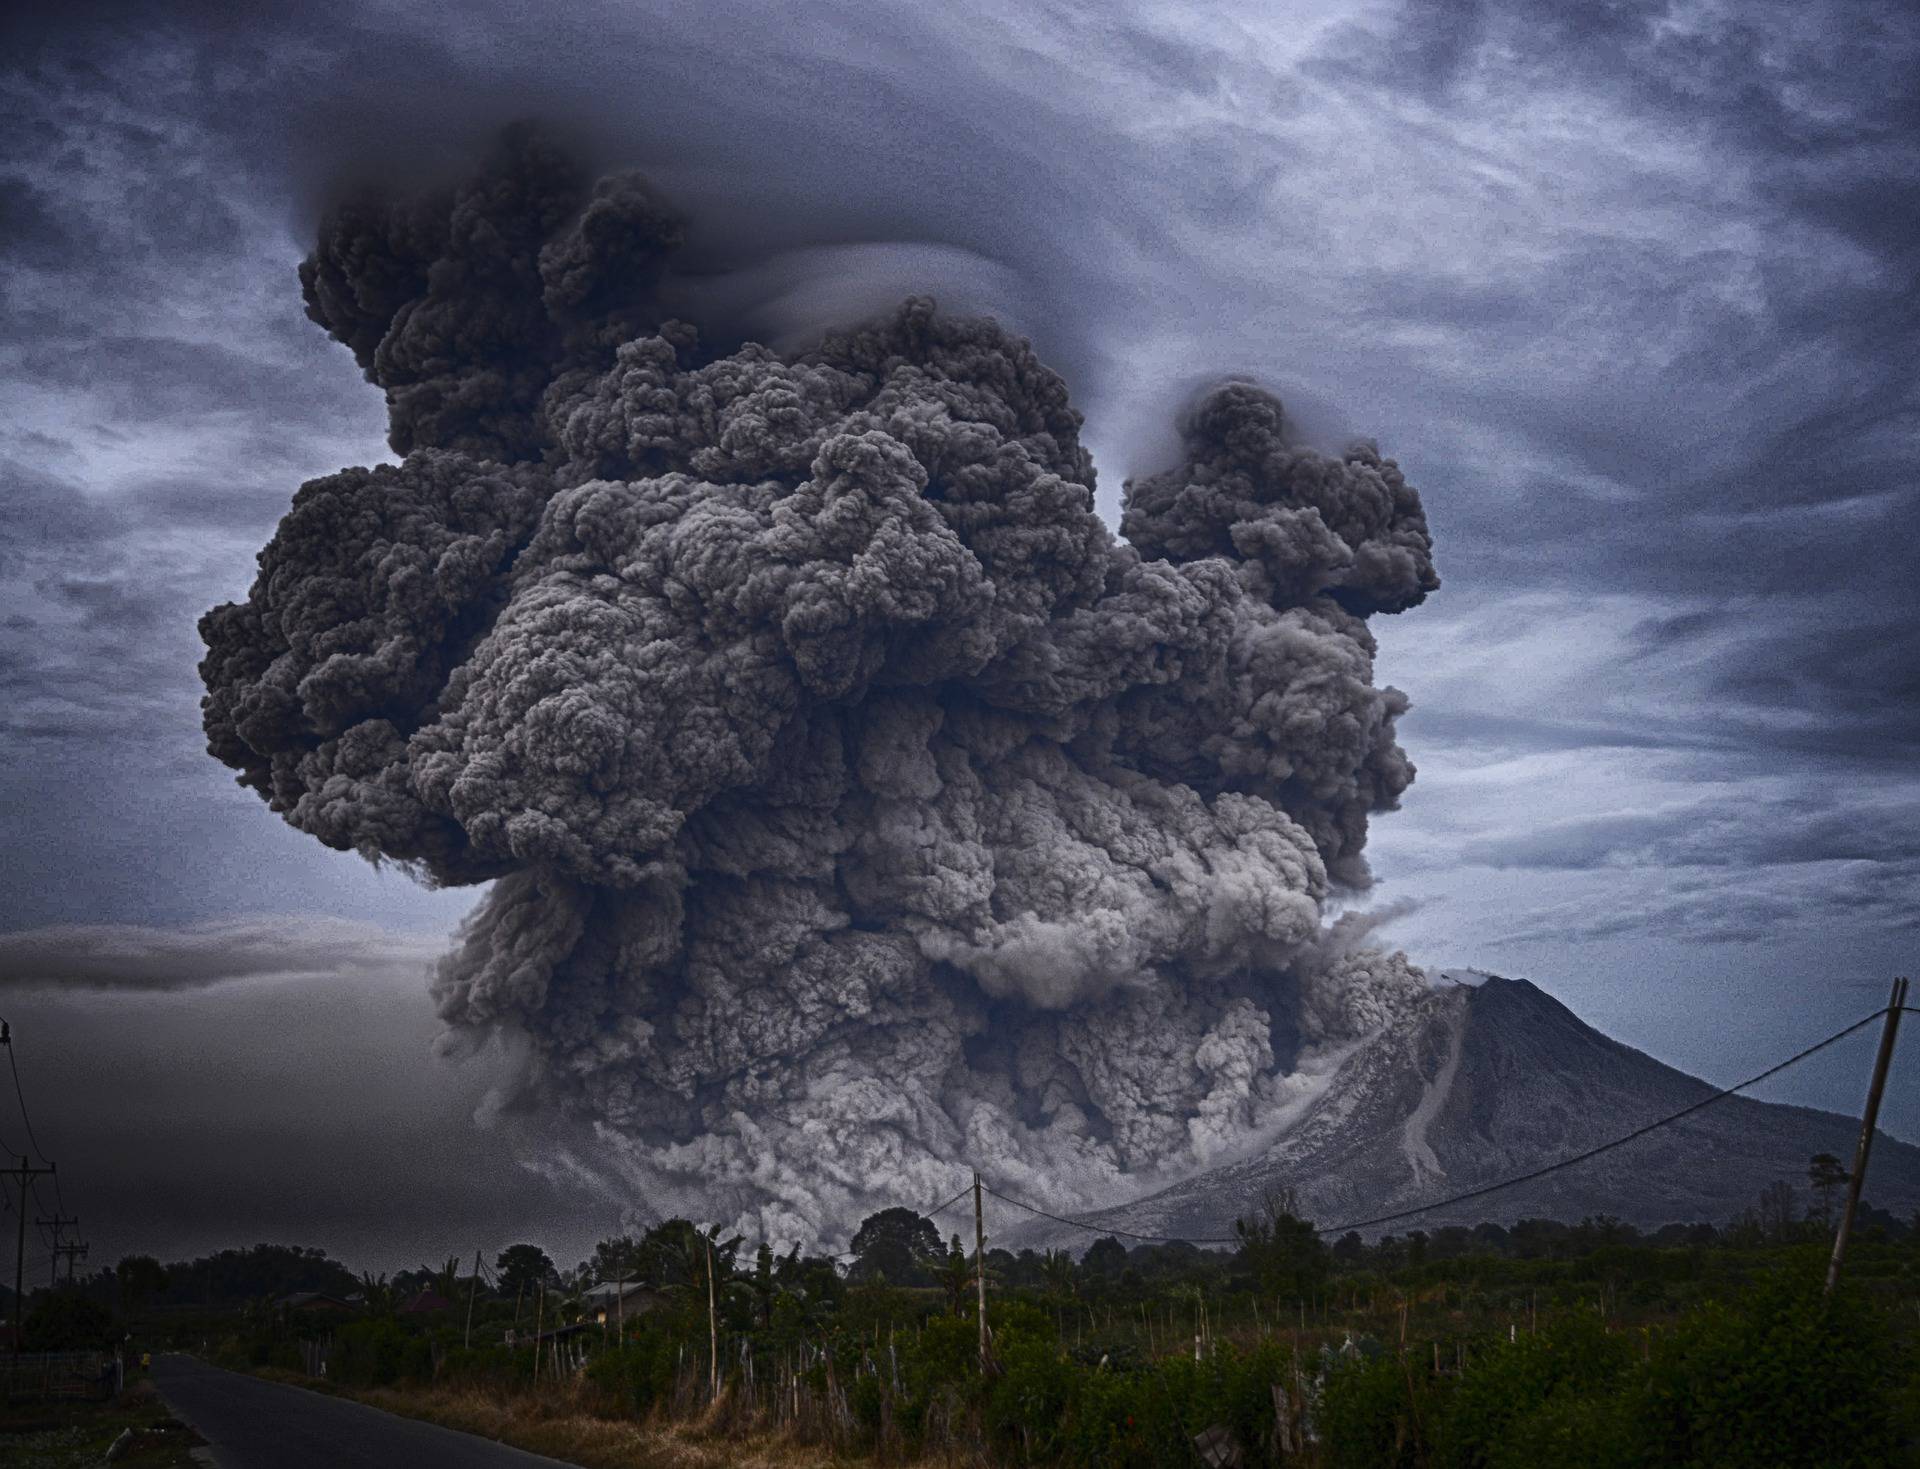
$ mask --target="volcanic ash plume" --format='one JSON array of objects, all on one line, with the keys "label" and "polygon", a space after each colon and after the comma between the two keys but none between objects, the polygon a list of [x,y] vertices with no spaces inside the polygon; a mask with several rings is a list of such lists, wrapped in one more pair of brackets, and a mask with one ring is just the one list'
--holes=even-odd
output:
[{"label": "volcanic ash plume", "polygon": [[465,186],[425,198],[364,196],[335,210],[302,274],[308,309],[386,392],[399,465],[348,470],[300,488],[247,598],[203,619],[209,748],[289,822],[334,847],[404,864],[427,882],[492,883],[434,982],[440,1012],[456,1031],[524,1034],[547,1092],[598,1126],[607,1164],[646,1209],[669,1201],[786,1241],[836,1232],[868,1209],[952,1191],[971,1164],[1056,1205],[1101,1200],[1245,1147],[1302,1095],[1306,1066],[1411,1001],[1421,979],[1401,958],[1332,942],[1321,909],[1335,887],[1362,888],[1368,814],[1391,808],[1414,774],[1393,736],[1404,696],[1373,685],[1369,614],[1410,608],[1437,585],[1419,497],[1369,445],[1331,457],[1297,443],[1278,400],[1251,385],[1218,389],[1189,416],[1185,464],[1130,485],[1120,540],[1093,513],[1093,471],[1062,381],[991,321],[948,319],[923,299],[798,355],[704,346],[698,328],[669,315],[681,223],[641,179],[588,180],[533,136],[515,134]]}]

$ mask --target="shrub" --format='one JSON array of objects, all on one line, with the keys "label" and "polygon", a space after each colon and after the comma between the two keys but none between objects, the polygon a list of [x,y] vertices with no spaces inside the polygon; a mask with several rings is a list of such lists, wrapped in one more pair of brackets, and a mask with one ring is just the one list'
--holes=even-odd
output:
[{"label": "shrub", "polygon": [[1441,1407],[1431,1382],[1405,1359],[1389,1354],[1343,1363],[1328,1374],[1317,1419],[1332,1469],[1397,1469],[1430,1460],[1429,1438]]},{"label": "shrub", "polygon": [[987,1406],[987,1428],[995,1440],[1008,1449],[1017,1449],[1020,1462],[1029,1464],[1051,1460],[1060,1448],[1064,1418],[1072,1395],[1074,1370],[1054,1342],[1010,1333],[998,1349],[1002,1372],[994,1384]]},{"label": "shrub", "polygon": [[624,1343],[596,1354],[587,1367],[587,1379],[608,1396],[619,1410],[643,1417],[670,1394],[679,1355],[672,1335],[665,1331],[645,1329],[630,1334]]},{"label": "shrub", "polygon": [[1559,1323],[1547,1334],[1499,1343],[1475,1356],[1472,1366],[1453,1393],[1438,1434],[1441,1463],[1451,1469],[1478,1469],[1510,1462],[1515,1451],[1508,1444],[1521,1425],[1544,1413],[1540,1423],[1522,1434],[1531,1442],[1551,1424],[1568,1420],[1570,1411],[1560,1406],[1565,1400],[1600,1397],[1615,1392],[1632,1363],[1631,1342],[1608,1331],[1598,1315],[1583,1311]]},{"label": "shrub", "polygon": [[114,1334],[111,1314],[101,1305],[76,1291],[63,1289],[43,1297],[28,1311],[23,1324],[22,1343],[26,1350],[42,1352],[99,1349],[110,1345]]},{"label": "shrub", "polygon": [[348,1385],[366,1387],[390,1385],[400,1380],[427,1381],[433,1376],[432,1344],[426,1337],[410,1334],[395,1321],[385,1318],[352,1322],[337,1330],[329,1365],[331,1378]]},{"label": "shrub", "polygon": [[1869,1310],[1855,1291],[1824,1300],[1817,1272],[1810,1269],[1766,1278],[1736,1309],[1712,1303],[1692,1313],[1654,1351],[1633,1409],[1651,1436],[1657,1461],[1681,1469],[1757,1469],[1816,1464],[1832,1469],[1886,1465],[1898,1461],[1892,1386],[1886,1364],[1896,1359],[1883,1317]]}]

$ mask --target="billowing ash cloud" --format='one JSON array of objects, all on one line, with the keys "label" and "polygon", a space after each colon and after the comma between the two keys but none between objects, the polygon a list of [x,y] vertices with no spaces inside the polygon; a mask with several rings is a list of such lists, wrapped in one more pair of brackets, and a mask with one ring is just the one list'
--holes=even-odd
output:
[{"label": "billowing ash cloud", "polygon": [[1333,888],[1364,886],[1368,814],[1391,808],[1414,774],[1393,736],[1404,696],[1373,685],[1368,614],[1411,608],[1436,586],[1419,498],[1369,445],[1333,458],[1299,444],[1273,396],[1230,383],[1190,414],[1184,464],[1130,486],[1121,541],[1093,513],[1093,471],[1062,381],[991,321],[946,318],[924,299],[796,355],[713,346],[669,309],[681,223],[638,178],[588,179],[532,134],[514,133],[471,182],[430,198],[362,197],[334,211],[302,275],[310,315],[349,347],[389,400],[398,466],[346,471],[305,485],[264,553],[250,597],[204,618],[209,748],[298,829],[442,884],[493,883],[434,982],[440,1011],[455,1030],[522,1032],[550,1092],[599,1125],[610,1166],[646,1208],[670,1199],[785,1240],[834,1231],[869,1208],[958,1187],[970,1162],[1057,1203],[1102,1198],[1242,1148],[1301,1098],[1308,1063],[1413,1000],[1421,980],[1402,958],[1354,948],[1321,924]]}]

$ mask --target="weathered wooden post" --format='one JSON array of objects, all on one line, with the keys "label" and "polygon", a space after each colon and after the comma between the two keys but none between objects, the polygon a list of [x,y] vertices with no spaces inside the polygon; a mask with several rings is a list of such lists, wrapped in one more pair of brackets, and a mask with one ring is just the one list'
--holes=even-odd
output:
[{"label": "weathered wooden post", "polygon": [[1873,1135],[1908,987],[1908,979],[1901,977],[1894,980],[1869,1088],[1853,1170],[1848,1182],[1847,1194],[1826,1277],[1824,1292],[1830,1296],[1838,1280],[1856,1209],[1863,1187]]}]

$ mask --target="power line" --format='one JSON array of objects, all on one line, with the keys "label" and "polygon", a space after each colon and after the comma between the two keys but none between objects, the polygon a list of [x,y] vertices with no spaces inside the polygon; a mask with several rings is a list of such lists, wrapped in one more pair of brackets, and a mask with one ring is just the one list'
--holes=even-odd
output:
[{"label": "power line", "polygon": [[[21,1116],[30,1143],[34,1152],[39,1155],[41,1162],[52,1169],[52,1161],[38,1143],[36,1135],[32,1127],[17,1066],[17,1048],[11,1035],[10,1026],[0,1021],[0,1047],[6,1050]],[[60,1209],[64,1211],[64,1200],[56,1171],[53,1175],[55,1192]]]},{"label": "power line", "polygon": [[[8,1050],[10,1059],[12,1052],[10,1027],[4,1021],[0,1021],[0,1045]],[[14,1148],[6,1137],[0,1135],[0,1153],[10,1157],[21,1157],[20,1150]],[[16,1071],[16,1088],[18,1084]]]},{"label": "power line", "polygon": [[1142,1234],[1117,1228],[1093,1225],[1083,1221],[1059,1216],[1001,1193],[983,1182],[982,1190],[999,1200],[1049,1220],[1100,1235],[1123,1236],[1149,1243],[1206,1245],[1239,1243],[1237,1238],[1215,1237],[1176,1238]]},{"label": "power line", "polygon": [[[1316,1227],[1316,1234],[1335,1234],[1406,1219],[1529,1182],[1573,1166],[1641,1138],[1765,1080],[1866,1027],[1886,1014],[1888,1007],[1883,1007],[1761,1072],[1621,1136],[1529,1172],[1464,1191],[1408,1209],[1340,1224]],[[983,1189],[999,1200],[1056,1223],[1098,1235],[1115,1236],[1156,1244],[1225,1245],[1239,1243],[1238,1237],[1172,1237],[1144,1234],[1058,1215],[1006,1195],[983,1183]]]},{"label": "power line", "polygon": [[1888,1007],[1882,1007],[1845,1028],[1800,1051],[1764,1071],[1621,1136],[1574,1155],[1520,1175],[1464,1191],[1418,1207],[1322,1228],[1317,1233],[1340,1233],[1409,1218],[1547,1176],[1617,1148],[1686,1117],[1765,1080],[1882,1018]]},{"label": "power line", "polygon": [[[943,1202],[918,1212],[918,1217],[929,1219],[970,1195],[973,1188],[970,1183],[953,1196]],[[835,1254],[828,1258],[836,1260],[858,1258],[851,1250]]]},{"label": "power line", "polygon": [[16,1053],[9,1029],[0,1041],[7,1053],[22,1120],[34,1152],[38,1154],[43,1164],[51,1161],[40,1146],[31,1124],[18,1071]]}]

